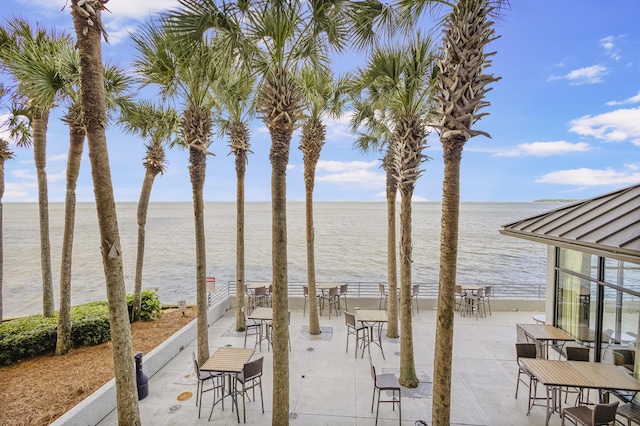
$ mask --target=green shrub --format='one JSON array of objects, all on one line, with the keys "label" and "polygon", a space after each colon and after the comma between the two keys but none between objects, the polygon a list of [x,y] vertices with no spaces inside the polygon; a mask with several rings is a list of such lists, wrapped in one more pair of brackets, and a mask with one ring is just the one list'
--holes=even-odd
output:
[{"label": "green shrub", "polygon": [[77,346],[90,346],[100,344],[111,340],[108,306],[107,302],[93,302],[72,308],[72,336],[73,344]]},{"label": "green shrub", "polygon": [[[55,350],[57,335],[57,325],[58,317],[57,313],[53,318],[46,318],[39,314],[0,323],[0,365],[8,365],[19,360],[40,355]],[[110,340],[110,334],[107,302],[94,302],[73,307],[71,311],[72,323],[72,340],[75,345],[93,345],[105,342]]]},{"label": "green shrub", "polygon": [[[160,318],[163,314],[162,305],[158,296],[158,287],[153,289],[146,289],[141,292],[141,308],[140,319],[144,321],[155,320]],[[127,294],[127,302],[129,309],[130,321],[133,306],[134,294]]]}]

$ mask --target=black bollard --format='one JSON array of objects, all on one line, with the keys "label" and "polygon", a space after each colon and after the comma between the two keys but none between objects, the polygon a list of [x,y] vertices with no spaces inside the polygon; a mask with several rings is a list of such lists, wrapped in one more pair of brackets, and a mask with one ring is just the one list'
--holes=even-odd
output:
[{"label": "black bollard", "polygon": [[148,377],[143,373],[142,368],[142,359],[143,353],[139,352],[134,355],[135,360],[136,376],[137,389],[138,395],[138,399],[141,400],[147,397],[149,393],[148,381],[149,381]]}]

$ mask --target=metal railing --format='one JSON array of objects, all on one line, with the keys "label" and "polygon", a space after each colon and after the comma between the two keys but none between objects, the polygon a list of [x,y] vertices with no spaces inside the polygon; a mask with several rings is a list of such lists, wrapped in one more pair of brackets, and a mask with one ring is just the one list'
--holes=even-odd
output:
[{"label": "metal railing", "polygon": [[[511,299],[546,299],[546,283],[520,283],[516,284],[506,283],[487,283],[473,282],[483,287],[492,285],[492,297]],[[352,297],[379,297],[379,281],[371,282],[364,282],[338,281],[338,283],[344,284],[348,284],[348,295]],[[437,298],[438,292],[438,282],[428,282],[426,283],[412,283],[419,285],[420,290],[418,297],[431,298]],[[303,287],[308,282],[289,281],[288,286],[288,296],[303,297]],[[235,297],[236,291],[236,280],[226,282],[227,291],[226,295]],[[268,280],[255,280],[258,281],[270,281]],[[323,282],[319,280],[316,282]]]}]

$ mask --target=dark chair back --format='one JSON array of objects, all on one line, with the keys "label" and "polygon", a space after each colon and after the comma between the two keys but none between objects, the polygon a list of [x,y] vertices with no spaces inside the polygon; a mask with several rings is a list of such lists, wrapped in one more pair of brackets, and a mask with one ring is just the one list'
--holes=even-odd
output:
[{"label": "dark chair back", "polygon": [[374,382],[374,386],[377,387],[376,372],[375,368],[372,361],[371,355],[369,353],[369,359],[371,376]]},{"label": "dark chair back", "polygon": [[252,361],[245,363],[242,374],[244,380],[250,380],[258,377],[262,375],[263,369],[263,356]]},{"label": "dark chair back", "polygon": [[340,294],[343,295],[347,294],[348,288],[348,284],[342,284],[340,287]]},{"label": "dark chair back", "polygon": [[412,286],[412,296],[417,296],[419,293],[419,284],[416,284]]},{"label": "dark chair back", "polygon": [[345,324],[349,327],[354,327],[355,329],[355,316],[353,313],[345,312],[347,311],[344,312],[345,316]]},{"label": "dark chair back", "polygon": [[566,354],[567,360],[572,361],[578,361],[589,362],[589,348],[585,347],[574,346],[566,347]]},{"label": "dark chair back", "polygon": [[536,343],[516,343],[517,359],[522,358],[536,358]]},{"label": "dark chair back", "polygon": [[616,401],[608,404],[595,404],[592,415],[592,425],[606,425],[611,423],[615,421],[616,413],[619,402],[620,401]]}]

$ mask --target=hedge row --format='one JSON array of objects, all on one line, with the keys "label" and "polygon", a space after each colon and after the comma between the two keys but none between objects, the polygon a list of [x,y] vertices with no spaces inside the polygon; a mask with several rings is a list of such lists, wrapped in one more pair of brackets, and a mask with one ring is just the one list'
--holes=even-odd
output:
[{"label": "hedge row", "polygon": [[[58,311],[53,318],[45,318],[42,314],[33,315],[4,322],[0,324],[0,365],[8,365],[20,360],[44,354],[55,350],[57,334]],[[71,312],[72,325],[71,332],[72,341],[74,346],[91,346],[110,341],[110,331],[108,305],[106,301],[98,301],[72,307]],[[162,314],[162,308],[157,295],[157,289],[142,291],[142,303],[141,318],[146,320],[159,318]],[[127,295],[127,302],[131,308],[133,296]]]}]

